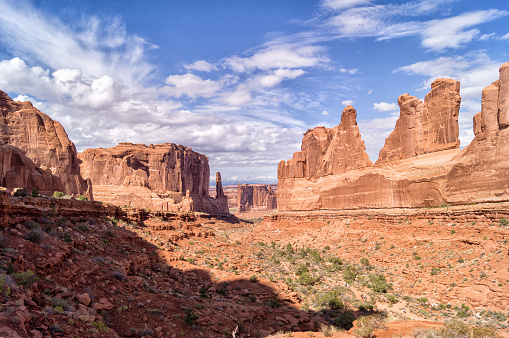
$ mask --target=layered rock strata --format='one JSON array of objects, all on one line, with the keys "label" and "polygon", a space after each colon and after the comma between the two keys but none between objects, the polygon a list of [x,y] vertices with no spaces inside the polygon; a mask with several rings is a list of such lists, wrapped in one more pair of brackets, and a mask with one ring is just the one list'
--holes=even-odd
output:
[{"label": "layered rock strata", "polygon": [[237,195],[238,199],[237,208],[239,212],[242,212],[254,210],[270,210],[277,209],[277,194],[271,186],[267,185],[262,185],[238,184],[238,193]]},{"label": "layered rock strata", "polygon": [[88,149],[78,155],[81,161],[80,166],[84,176],[90,178],[94,186],[95,199],[123,206],[147,208],[155,210],[183,211],[228,212],[226,198],[209,199],[209,179],[210,173],[207,156],[192,151],[189,147],[167,143],[155,145],[150,145],[127,143],[120,143],[117,147],[109,148]]},{"label": "layered rock strata", "polygon": [[[15,102],[5,93],[0,90],[0,145],[7,144],[21,149],[23,155],[30,159],[36,167],[40,168],[39,172],[44,176],[49,171],[53,178],[37,179],[32,176],[22,175],[18,178],[16,183],[20,187],[29,188],[35,185],[42,193],[51,194],[56,190],[62,191],[69,195],[84,195],[92,200],[92,195],[87,182],[81,176],[75,145],[69,139],[62,125],[37,109],[29,102]],[[2,172],[9,171],[9,168],[3,167]],[[33,171],[30,164],[26,170]],[[10,161],[19,167],[20,163]],[[4,150],[4,154],[13,150]],[[12,182],[12,177],[7,180]],[[15,154],[17,159],[21,158]],[[5,184],[9,184],[6,180]]]},{"label": "layered rock strata", "polygon": [[[367,163],[336,173],[324,171],[323,151],[321,147],[310,148],[304,145],[309,142],[306,134],[303,140],[303,151],[295,153],[292,160],[279,162],[278,171],[278,210],[305,210],[373,208],[429,207],[447,204],[465,204],[481,202],[496,202],[509,200],[509,104],[509,62],[500,67],[500,79],[484,89],[482,95],[482,111],[474,117],[475,138],[468,147],[460,151],[458,138],[459,82],[447,79],[440,79],[433,82],[432,89],[426,96],[423,102],[406,94],[399,97],[400,117],[393,132],[387,139],[376,164],[372,166]],[[360,134],[358,139],[348,139],[355,149],[359,149]],[[322,145],[327,144],[324,131],[328,130],[322,127]],[[353,156],[345,152],[344,163]],[[307,160],[311,158],[322,159],[323,163]],[[308,155],[306,151],[314,151],[315,155]],[[300,169],[304,175],[295,175]]]}]

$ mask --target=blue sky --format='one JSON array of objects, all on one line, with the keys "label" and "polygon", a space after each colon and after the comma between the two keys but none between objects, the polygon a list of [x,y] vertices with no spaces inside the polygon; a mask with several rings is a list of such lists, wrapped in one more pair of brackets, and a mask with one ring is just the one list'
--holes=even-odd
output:
[{"label": "blue sky", "polygon": [[208,156],[212,175],[219,170],[227,183],[246,182],[277,182],[277,163],[299,150],[303,132],[322,124],[328,127],[338,125],[344,105],[351,104],[357,109],[359,127],[369,155],[375,161],[399,114],[397,97],[405,92],[423,99],[435,78],[448,77],[461,81],[460,139],[464,148],[472,138],[472,116],[480,110],[481,89],[498,78],[498,67],[509,60],[509,3],[505,0],[492,1],[462,0],[381,1],[371,0],[273,1],[233,0],[211,1],[198,0],[134,1],[66,1],[62,0],[18,1],[0,0],[0,88],[16,100],[30,100],[41,110],[62,123],[79,151],[92,147],[111,147],[119,142],[154,143],[168,142],[182,144]]}]

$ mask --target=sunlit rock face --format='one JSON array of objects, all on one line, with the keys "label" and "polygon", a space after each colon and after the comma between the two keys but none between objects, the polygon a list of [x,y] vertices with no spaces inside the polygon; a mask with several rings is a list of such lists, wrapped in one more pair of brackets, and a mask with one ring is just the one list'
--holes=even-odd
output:
[{"label": "sunlit rock face", "polygon": [[[88,149],[79,154],[83,175],[93,182],[96,199],[118,205],[125,205],[159,210],[182,211],[228,212],[226,198],[222,197],[215,199],[209,197],[209,180],[210,172],[207,157],[185,146],[168,143],[153,145],[126,143],[120,143],[117,147],[107,148]],[[192,208],[188,203],[192,199]]]},{"label": "sunlit rock face", "polygon": [[[394,130],[386,140],[376,163],[372,165],[364,159],[359,131],[350,132],[350,137],[340,138],[338,144],[333,144],[330,130],[344,130],[343,124],[351,127],[352,121],[343,119],[338,127],[331,129],[319,127],[307,132],[304,137],[301,151],[294,154],[293,159],[280,162],[278,168],[278,210],[308,210],[331,209],[416,207],[438,206],[444,204],[460,204],[505,201],[509,199],[509,62],[500,67],[500,78],[482,91],[482,111],[474,117],[474,140],[463,150],[459,149],[459,135],[458,118],[461,99],[459,95],[460,82],[449,79],[439,79],[432,82],[431,90],[425,97],[424,102],[407,94],[399,96],[400,115]],[[331,161],[327,155],[332,153],[342,158]]]},{"label": "sunlit rock face", "polygon": [[[51,179],[52,183],[48,182],[49,177],[42,180],[38,179],[37,184],[29,181],[17,181],[22,187],[30,187],[36,185],[41,192],[51,194],[53,189],[62,191],[69,195],[85,195],[91,199],[91,188],[81,175],[75,146],[69,139],[62,125],[37,109],[29,102],[15,102],[5,93],[0,90],[0,144],[6,144],[19,148],[27,158],[31,160],[36,167],[40,168],[41,173],[47,172],[56,177]],[[9,184],[1,182],[4,186]]]}]

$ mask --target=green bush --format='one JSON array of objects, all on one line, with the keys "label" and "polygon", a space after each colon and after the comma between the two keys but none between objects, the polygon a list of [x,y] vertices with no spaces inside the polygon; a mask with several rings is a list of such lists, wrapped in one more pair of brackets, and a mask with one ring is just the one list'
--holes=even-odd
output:
[{"label": "green bush", "polygon": [[374,330],[385,328],[384,327],[382,319],[378,316],[364,316],[359,318],[358,317],[356,324],[356,328],[354,332],[355,337],[360,338],[367,338],[374,337],[373,334]]},{"label": "green bush", "polygon": [[430,337],[441,338],[447,338],[451,337],[460,338],[496,338],[500,337],[495,328],[480,326],[470,326],[459,321],[453,321],[444,324],[444,327],[433,329],[415,329],[412,333],[412,337],[417,338],[426,338]]},{"label": "green bush", "polygon": [[360,264],[364,266],[368,266],[369,264],[369,259],[365,257],[362,257],[360,260]]},{"label": "green bush", "polygon": [[64,198],[65,194],[64,192],[54,191],[54,194],[53,192],[52,198]]},{"label": "green bush", "polygon": [[76,229],[81,231],[85,232],[89,231],[89,226],[88,228],[87,224],[83,223],[79,223],[76,225]]},{"label": "green bush", "polygon": [[353,323],[355,320],[355,315],[350,311],[346,311],[338,316],[334,321],[334,325],[344,330],[348,330],[352,328],[353,327]]},{"label": "green bush", "polygon": [[297,280],[297,284],[298,283],[301,285],[313,285],[319,282],[321,278],[318,276],[313,276],[309,273],[307,272],[305,272],[301,274]]},{"label": "green bush", "polygon": [[344,281],[351,284],[355,281],[358,273],[356,267],[352,265],[345,265],[343,268],[343,273],[342,273]]},{"label": "green bush", "polygon": [[0,275],[0,295],[5,298],[9,298],[10,294],[10,287],[7,283],[7,275]]},{"label": "green bush", "polygon": [[31,195],[34,197],[38,197],[40,195],[39,191],[37,187],[36,187],[32,189]]},{"label": "green bush", "polygon": [[185,322],[188,326],[192,326],[199,318],[199,316],[195,314],[193,309],[192,308],[188,308],[184,310],[186,314],[186,316],[184,320]]},{"label": "green bush", "polygon": [[26,239],[34,243],[40,243],[42,240],[44,236],[44,234],[41,230],[37,229],[36,230],[32,230],[26,234]]},{"label": "green bush", "polygon": [[37,281],[38,279],[33,271],[29,270],[28,271],[14,274],[13,276],[15,281],[20,285],[27,286],[29,286]]},{"label": "green bush", "polygon": [[256,275],[252,275],[251,277],[250,275],[250,281],[252,282],[256,282],[258,281],[258,277]]},{"label": "green bush", "polygon": [[78,199],[82,201],[88,201],[88,198],[83,195],[79,195]]}]

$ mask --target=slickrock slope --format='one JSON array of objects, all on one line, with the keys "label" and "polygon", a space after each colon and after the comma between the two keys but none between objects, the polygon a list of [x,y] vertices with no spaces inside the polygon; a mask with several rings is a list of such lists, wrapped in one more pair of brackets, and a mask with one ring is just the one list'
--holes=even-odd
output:
[{"label": "slickrock slope", "polygon": [[237,207],[239,212],[254,210],[271,210],[277,208],[277,201],[276,192],[270,186],[261,184],[254,185],[246,184],[238,184],[238,202]]},{"label": "slickrock slope", "polygon": [[[1,111],[0,122],[0,144],[9,144],[22,150],[25,156],[32,160],[36,167],[41,167],[41,173],[49,169],[52,174],[59,177],[52,179],[53,183],[50,186],[47,178],[43,186],[37,188],[42,192],[48,194],[52,194],[54,190],[61,190],[70,195],[84,195],[92,199],[88,184],[81,176],[75,146],[69,139],[62,125],[37,109],[29,102],[15,102],[5,93],[0,90],[0,107]],[[26,181],[21,182],[19,177],[18,184],[22,187],[31,187],[33,183]],[[9,171],[9,168],[2,168],[2,172]],[[43,184],[39,178],[37,182]]]},{"label": "slickrock slope", "polygon": [[[426,96],[424,102],[405,94],[399,97],[400,117],[393,132],[388,138],[375,165],[351,166],[337,173],[321,170],[319,165],[312,165],[308,158],[325,159],[324,166],[327,161],[319,147],[310,147],[307,133],[303,140],[303,150],[314,151],[316,155],[307,155],[305,151],[295,153],[292,160],[280,162],[278,168],[278,210],[302,210],[413,207],[427,207],[445,204],[465,204],[481,202],[496,202],[509,200],[509,107],[509,62],[500,67],[500,79],[483,90],[482,111],[474,117],[475,138],[469,146],[460,151],[458,138],[459,82],[447,79],[439,79],[433,82],[432,89]],[[349,142],[358,150],[359,138],[345,138],[343,142]],[[352,157],[349,153],[343,152],[344,163]],[[349,145],[342,145],[339,150],[348,149]],[[322,135],[322,144],[327,144],[326,138]]]},{"label": "slickrock slope", "polygon": [[210,174],[207,156],[192,151],[189,147],[167,143],[155,145],[150,145],[127,143],[121,143],[117,146],[112,148],[88,149],[78,155],[82,162],[80,166],[84,176],[90,178],[94,185],[94,191],[97,200],[108,202],[118,205],[125,205],[159,210],[184,211],[227,212],[226,198],[209,199],[209,178]]}]

